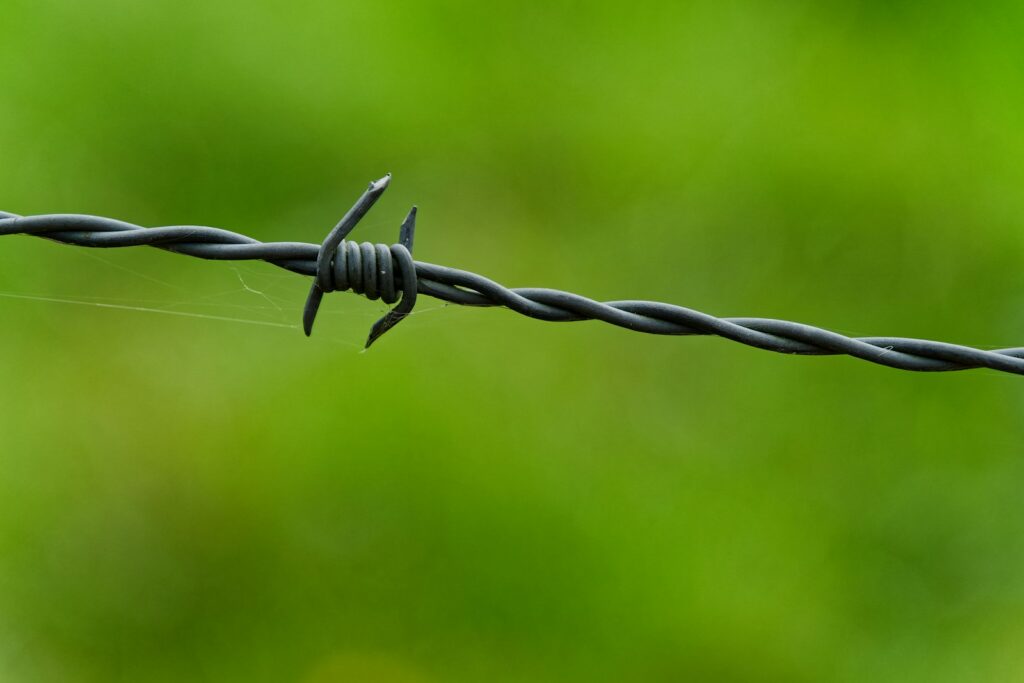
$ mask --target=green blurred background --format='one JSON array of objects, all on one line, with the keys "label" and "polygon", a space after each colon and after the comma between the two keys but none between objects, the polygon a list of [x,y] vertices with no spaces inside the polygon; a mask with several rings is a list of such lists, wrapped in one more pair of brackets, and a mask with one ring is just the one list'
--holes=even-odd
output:
[{"label": "green blurred background", "polygon": [[[508,312],[420,303],[420,312],[363,355],[358,349],[383,305],[343,293],[328,296],[312,339],[297,329],[308,282],[262,263],[208,263],[150,250],[90,251],[10,236],[0,250],[0,681],[929,681],[1024,680],[1024,382],[988,371],[927,375],[904,373],[849,359],[781,357],[716,339],[642,336],[596,323],[546,325]],[[393,186],[358,230],[359,239],[392,242],[409,204],[420,205],[418,258],[480,272],[511,286],[558,286],[598,298],[652,298],[724,315],[779,316],[855,334],[919,336],[990,347],[1024,344],[1024,124],[1024,10],[1019,3],[405,3],[4,0],[0,10],[0,209],[19,213],[88,212],[150,225],[196,223],[236,229],[261,239],[318,242],[373,177],[394,172]]]}]

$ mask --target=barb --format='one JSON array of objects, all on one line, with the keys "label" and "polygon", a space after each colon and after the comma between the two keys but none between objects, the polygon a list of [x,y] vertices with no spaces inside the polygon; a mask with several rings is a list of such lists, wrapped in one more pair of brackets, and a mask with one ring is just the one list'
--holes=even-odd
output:
[{"label": "barb", "polygon": [[232,231],[202,226],[171,226],[148,228],[109,218],[72,214],[25,216],[0,212],[0,235],[27,234],[82,247],[109,248],[146,245],[198,258],[216,260],[263,260],[289,271],[314,278],[303,314],[303,328],[309,336],[324,293],[347,290],[396,306],[372,326],[367,347],[411,313],[419,293],[463,306],[505,307],[527,317],[550,322],[597,320],[638,332],[666,335],[715,335],[756,348],[787,354],[812,355],[847,355],[880,365],[912,371],[948,371],[983,368],[1024,375],[1024,348],[985,350],[942,342],[896,337],[851,337],[797,322],[760,318],[720,318],[672,304],[637,300],[599,302],[570,292],[538,288],[508,288],[475,273],[413,260],[412,251],[417,211],[414,206],[401,226],[399,242],[393,245],[354,243],[345,239],[385,191],[390,181],[390,174],[372,184],[320,245],[298,242],[262,242]]}]

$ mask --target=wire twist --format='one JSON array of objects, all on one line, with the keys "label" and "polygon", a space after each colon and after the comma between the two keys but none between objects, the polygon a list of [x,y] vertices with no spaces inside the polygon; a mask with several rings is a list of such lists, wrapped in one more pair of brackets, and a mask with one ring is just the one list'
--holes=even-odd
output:
[{"label": "wire twist", "polygon": [[599,302],[570,292],[537,288],[508,288],[475,273],[413,260],[412,251],[417,211],[414,206],[402,224],[398,242],[392,245],[357,243],[344,240],[360,220],[369,211],[390,183],[390,175],[372,183],[320,245],[297,242],[265,243],[231,231],[202,226],[174,226],[147,228],[114,219],[74,214],[23,216],[0,211],[0,235],[28,234],[75,246],[108,248],[146,245],[199,258],[217,260],[261,260],[314,279],[303,312],[303,330],[309,336],[324,293],[345,290],[397,305],[373,325],[367,341],[368,346],[412,312],[418,293],[457,304],[471,306],[502,306],[533,319],[555,322],[598,320],[638,332],[667,335],[715,335],[753,347],[780,353],[806,355],[847,355],[891,368],[931,372],[986,368],[1014,374],[1024,374],[1024,347],[987,350],[935,341],[898,337],[850,337],[802,323],[762,318],[720,318],[672,304],[638,300]]}]

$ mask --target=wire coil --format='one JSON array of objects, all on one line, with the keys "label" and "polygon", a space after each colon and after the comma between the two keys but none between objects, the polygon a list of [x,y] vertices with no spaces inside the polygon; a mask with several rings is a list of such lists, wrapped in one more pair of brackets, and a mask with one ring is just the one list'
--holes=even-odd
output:
[{"label": "wire coil", "polygon": [[292,272],[314,277],[303,313],[303,328],[309,335],[324,293],[346,290],[396,306],[374,324],[367,341],[368,346],[412,312],[418,293],[466,306],[502,306],[533,319],[555,322],[598,320],[637,332],[666,335],[715,335],[753,347],[785,354],[812,355],[846,355],[891,368],[931,372],[983,368],[1024,375],[1024,347],[987,350],[942,342],[899,337],[850,337],[802,323],[762,318],[720,318],[672,304],[634,300],[599,302],[570,292],[536,288],[508,288],[475,273],[413,260],[412,251],[417,211],[414,206],[401,226],[398,242],[392,245],[356,243],[345,239],[390,184],[390,175],[372,183],[320,245],[297,242],[265,243],[231,231],[202,226],[174,226],[147,228],[109,218],[71,214],[59,214],[24,217],[0,211],[0,235],[29,234],[76,246],[107,248],[146,245],[199,258],[217,260],[263,260]]},{"label": "wire coil", "polygon": [[351,291],[373,301],[379,299],[388,304],[395,304],[400,298],[400,277],[396,279],[396,264],[389,245],[343,241],[336,251],[330,272],[332,277],[330,291]]}]

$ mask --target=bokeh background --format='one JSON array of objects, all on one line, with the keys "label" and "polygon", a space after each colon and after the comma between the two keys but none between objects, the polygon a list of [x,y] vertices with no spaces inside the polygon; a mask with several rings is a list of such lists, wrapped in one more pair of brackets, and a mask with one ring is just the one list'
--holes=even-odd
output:
[{"label": "bokeh background", "polygon": [[[431,301],[366,354],[359,348],[383,305],[344,293],[329,295],[311,340],[298,327],[307,281],[262,263],[207,263],[152,250],[86,251],[27,237],[2,238],[0,253],[0,681],[929,681],[1024,680],[1024,383],[989,371],[920,376],[847,359],[782,357],[715,339],[642,336],[597,323],[543,324],[500,310],[461,309]],[[1024,54],[1020,3],[867,2],[415,3],[5,0],[0,8],[0,209],[19,213],[88,212],[150,225],[197,223],[232,228],[266,240],[319,241],[371,179],[392,171],[394,184],[357,232],[360,239],[391,242],[409,205],[420,205],[418,258],[480,272],[511,286],[558,286],[598,298],[651,298],[719,314],[791,318],[853,334],[921,336],[991,348],[1024,344]]]}]

